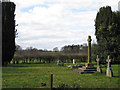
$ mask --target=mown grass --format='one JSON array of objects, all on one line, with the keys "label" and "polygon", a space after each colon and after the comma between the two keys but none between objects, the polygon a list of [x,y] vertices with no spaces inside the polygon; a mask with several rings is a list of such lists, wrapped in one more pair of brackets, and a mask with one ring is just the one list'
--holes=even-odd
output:
[{"label": "mown grass", "polygon": [[[48,88],[49,86],[49,81],[50,73],[53,73],[53,79],[54,77],[53,83],[53,87],[56,88],[60,87],[75,88],[79,87],[80,88],[117,88],[119,87],[120,75],[118,72],[119,69],[120,71],[120,65],[112,65],[112,69],[113,71],[114,77],[111,78],[106,76],[105,73],[101,73],[103,74],[97,72],[93,74],[80,74],[73,72],[73,69],[71,69],[65,66],[58,66],[55,64],[11,64],[6,67],[3,67],[2,70],[2,87],[5,88]],[[106,69],[106,68],[103,64],[102,66],[102,70],[105,71]],[[41,83],[46,83],[47,86],[41,86]]]}]

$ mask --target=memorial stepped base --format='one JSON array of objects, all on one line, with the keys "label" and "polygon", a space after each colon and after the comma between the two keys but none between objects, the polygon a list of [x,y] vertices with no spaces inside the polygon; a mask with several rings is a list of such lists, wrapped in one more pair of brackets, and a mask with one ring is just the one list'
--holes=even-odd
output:
[{"label": "memorial stepped base", "polygon": [[89,63],[90,66],[89,67],[87,63],[86,65],[81,68],[76,69],[78,70],[73,70],[76,72],[81,74],[86,73],[93,73],[97,71],[97,68],[93,66],[93,64],[90,65]]},{"label": "memorial stepped base", "polygon": [[95,67],[88,67],[84,68],[79,68],[81,71],[81,73],[93,73],[97,71],[97,68]]}]

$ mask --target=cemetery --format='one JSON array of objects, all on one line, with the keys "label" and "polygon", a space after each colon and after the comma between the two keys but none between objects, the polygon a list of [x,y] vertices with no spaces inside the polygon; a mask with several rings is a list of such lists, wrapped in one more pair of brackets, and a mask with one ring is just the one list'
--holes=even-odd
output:
[{"label": "cemetery", "polygon": [[[110,77],[105,74],[107,73],[105,73],[108,68],[103,65],[101,65],[101,69],[105,72],[101,73],[97,72],[93,73],[81,74],[75,72],[72,70],[76,70],[65,66],[59,66],[55,64],[13,64],[12,66],[12,64],[2,68],[3,71],[2,76],[3,74],[2,83],[3,88],[49,88],[50,83],[49,82],[50,74],[53,73],[53,88],[88,88],[119,88],[119,79],[120,81],[118,70],[119,65],[111,65],[111,66],[113,73],[113,77]],[[95,66],[97,66],[96,64]]]},{"label": "cemetery", "polygon": [[111,60],[109,55],[107,59],[106,60],[106,65],[100,64],[100,60],[97,54],[96,58],[96,62],[94,61],[92,61],[91,52],[91,48],[90,41],[91,43],[91,38],[89,35],[88,40],[88,58],[87,62],[84,62],[78,63],[77,60],[73,59],[72,62],[61,62],[61,60],[57,60],[56,63],[50,63],[32,64],[24,64],[12,63],[7,65],[7,67],[3,67],[3,81],[2,79],[3,84],[3,88],[119,88],[119,83],[118,83],[120,79],[119,76],[120,75],[118,71],[119,69],[119,65],[115,64],[111,65]]},{"label": "cemetery", "polygon": [[[2,19],[3,19],[2,25],[3,29],[2,31],[3,37],[2,35],[3,40],[2,47],[3,51],[2,58],[2,86],[3,90],[9,89],[27,89],[25,88],[32,89],[39,89],[43,88],[46,89],[50,88],[51,90],[54,88],[58,88],[62,89],[67,88],[79,89],[84,88],[84,89],[89,88],[93,88],[98,89],[103,88],[101,89],[108,88],[114,88],[115,90],[120,88],[120,82],[119,84],[120,78],[120,49],[120,38],[119,40],[120,35],[117,33],[120,33],[120,26],[119,28],[120,22],[120,12],[117,11],[115,12],[112,11],[110,6],[102,7],[99,10],[99,11],[96,16],[95,23],[95,33],[97,41],[97,44],[92,43],[92,36],[88,35],[86,39],[87,43],[86,45],[67,45],[62,47],[61,51],[57,51],[58,50],[54,49],[55,51],[39,50],[41,49],[31,48],[26,49],[22,50],[19,45],[17,49],[17,44],[15,47],[15,39],[17,31],[15,28],[18,25],[15,25],[15,13],[14,15],[16,5],[12,2],[8,1],[10,2],[2,2],[3,6],[2,11],[3,9],[3,15]],[[10,30],[12,30],[8,33],[6,32]],[[10,37],[12,37],[11,40],[10,39],[9,41]],[[10,13],[10,15],[7,14]]]}]

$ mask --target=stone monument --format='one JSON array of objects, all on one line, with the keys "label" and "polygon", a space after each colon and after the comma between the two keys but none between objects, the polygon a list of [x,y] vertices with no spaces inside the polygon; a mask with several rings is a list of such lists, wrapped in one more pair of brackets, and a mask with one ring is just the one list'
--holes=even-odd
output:
[{"label": "stone monument", "polygon": [[98,54],[97,56],[97,60],[96,58],[97,64],[97,71],[101,73],[102,73],[102,70],[100,66],[100,59],[98,58]]},{"label": "stone monument", "polygon": [[109,55],[106,61],[109,63],[107,65],[106,76],[113,77],[113,72],[112,71],[110,62],[111,62],[110,56]]},{"label": "stone monument", "polygon": [[73,59],[73,64],[75,64],[75,59]]},{"label": "stone monument", "polygon": [[91,62],[91,40],[92,42],[91,36],[88,36],[88,64],[87,62],[85,66],[88,67],[93,67],[93,64]]},{"label": "stone monument", "polygon": [[78,69],[78,72],[81,73],[92,73],[96,72],[96,66],[95,68],[93,63],[92,65],[91,58],[91,40],[92,42],[91,36],[88,36],[88,63],[84,64],[86,65],[84,66],[83,67]]},{"label": "stone monument", "polygon": [[57,63],[58,66],[60,64],[60,60],[58,60]]},{"label": "stone monument", "polygon": [[91,63],[91,40],[92,42],[91,36],[88,36],[88,63]]}]

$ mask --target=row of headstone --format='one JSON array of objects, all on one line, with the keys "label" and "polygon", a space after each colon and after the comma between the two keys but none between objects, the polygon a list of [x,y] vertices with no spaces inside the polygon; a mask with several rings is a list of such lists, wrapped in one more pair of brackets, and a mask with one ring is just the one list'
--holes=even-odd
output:
[{"label": "row of headstone", "polygon": [[[113,74],[110,62],[111,62],[110,56],[109,55],[106,61],[109,63],[107,65],[106,76],[113,77]],[[100,59],[98,58],[98,54],[97,56],[97,60],[96,58],[97,64],[97,70],[98,72],[102,72],[102,70],[100,66]]]},{"label": "row of headstone", "polygon": [[[75,66],[76,62],[74,58],[73,60],[73,64],[75,65],[69,65],[66,63],[66,66],[72,69],[74,68],[78,68],[83,66],[85,65],[76,65]],[[59,62],[61,61],[59,60],[58,59],[56,64],[60,66],[65,66],[63,62]]]}]

